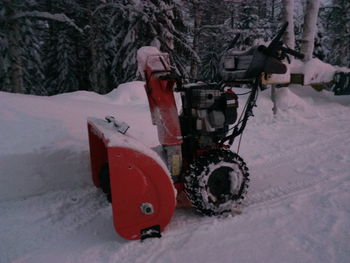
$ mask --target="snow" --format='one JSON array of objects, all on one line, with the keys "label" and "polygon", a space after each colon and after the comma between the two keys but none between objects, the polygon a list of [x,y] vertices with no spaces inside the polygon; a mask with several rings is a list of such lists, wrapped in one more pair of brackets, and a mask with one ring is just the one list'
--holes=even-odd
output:
[{"label": "snow", "polygon": [[113,90],[108,94],[105,96],[107,97],[113,101],[113,103],[118,104],[129,104],[144,105],[148,105],[148,101],[146,96],[145,95],[145,83],[140,81],[136,81],[132,83],[134,83],[133,88],[130,88],[130,84],[128,83],[119,85],[118,88]]},{"label": "snow", "polygon": [[[156,127],[152,126],[142,82],[131,82],[104,96],[89,92],[77,92],[49,97],[41,97],[0,92],[0,263],[81,262],[233,262],[325,262],[348,263],[350,255],[350,136],[350,96],[336,97],[325,91],[318,93],[307,87],[297,86],[282,90],[283,100],[277,116],[273,117],[269,89],[261,92],[254,112],[256,117],[250,119],[243,137],[240,152],[250,170],[250,187],[240,215],[221,218],[202,217],[189,208],[177,209],[174,217],[160,239],[149,239],[142,243],[137,241],[125,241],[116,234],[113,227],[111,207],[101,192],[92,185],[90,174],[87,131],[86,122],[88,117],[103,118],[109,114],[130,125],[129,134],[149,147],[158,146]],[[244,105],[245,96],[240,96],[240,105]],[[237,149],[237,141],[231,149]]]},{"label": "snow", "polygon": [[291,65],[291,73],[298,74],[304,74],[304,84],[307,85],[325,83],[330,83],[334,78],[334,74],[337,72],[350,72],[350,69],[343,67],[339,67],[331,65],[320,60],[316,58],[314,58],[304,63],[304,62],[294,59]]},{"label": "snow", "polygon": [[166,53],[161,53],[156,47],[150,46],[144,46],[140,48],[139,48],[137,52],[138,70],[139,74],[145,79],[144,72],[146,65],[150,67],[154,70],[161,71],[166,70],[170,70],[169,59],[169,55]]},{"label": "snow", "polygon": [[93,118],[89,117],[88,122],[96,128],[96,130],[103,133],[103,138],[108,141],[108,147],[116,147],[127,148],[132,149],[138,152],[148,156],[154,160],[164,171],[171,179],[171,176],[166,165],[159,154],[152,149],[148,147],[139,140],[128,133],[124,134],[119,133],[113,123],[107,123],[104,119],[98,118]]}]

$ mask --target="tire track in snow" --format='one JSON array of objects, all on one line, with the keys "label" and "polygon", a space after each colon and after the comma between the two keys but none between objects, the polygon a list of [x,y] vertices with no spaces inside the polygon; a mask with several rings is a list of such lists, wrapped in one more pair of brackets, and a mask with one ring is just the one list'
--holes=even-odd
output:
[{"label": "tire track in snow", "polygon": [[324,141],[320,141],[315,138],[315,139],[309,142],[304,142],[301,144],[293,144],[292,142],[293,147],[289,147],[283,146],[283,148],[287,148],[289,150],[283,150],[283,155],[276,151],[274,151],[278,153],[272,155],[270,154],[267,159],[261,158],[257,160],[253,161],[253,164],[258,166],[259,165],[268,166],[272,163],[278,163],[279,160],[284,159],[289,160],[292,158],[304,158],[304,156],[310,156],[310,149],[312,149],[312,152],[320,156],[319,153],[323,151],[328,151],[328,146],[333,145],[340,141],[343,143],[348,143],[344,138],[348,138],[349,131],[346,132],[338,133],[335,135],[329,134],[327,135],[328,139]]},{"label": "tire track in snow", "polygon": [[[330,146],[336,143],[340,146],[336,149],[342,152],[349,158],[350,153],[347,149],[347,145],[350,143],[350,139],[347,138],[348,133],[338,133],[336,136],[328,137],[327,140],[322,142],[316,141],[303,145],[298,145],[294,150],[289,150],[278,158],[273,158],[263,163],[256,163],[255,169],[260,170],[266,170],[272,172],[276,169],[290,165],[292,160],[293,165],[298,174],[306,171],[311,165],[313,176],[312,178],[300,180],[299,177],[285,184],[271,187],[253,194],[249,194],[249,188],[246,198],[242,203],[242,207],[249,207],[286,197],[286,196],[290,196],[308,189],[311,190],[316,186],[347,175],[346,168],[339,169],[339,166],[335,163],[334,166],[324,166],[325,162],[334,162],[330,157],[332,153],[328,151]],[[338,141],[342,141],[341,145]],[[319,172],[322,174],[315,174]],[[329,170],[324,170],[325,168]]]},{"label": "tire track in snow", "polygon": [[[109,258],[109,262],[119,259],[119,262],[128,262],[129,258],[126,256],[133,250],[138,252],[133,256],[134,263],[149,262],[176,262],[177,254],[182,248],[191,244],[202,235],[206,235],[207,231],[212,231],[212,229],[219,226],[219,229],[234,224],[235,217],[222,218],[212,217],[202,217],[195,214],[193,209],[193,214],[189,215],[190,211],[182,211],[175,216],[174,220],[163,234],[162,242],[158,242],[158,239],[150,240],[146,240],[142,245],[138,244],[127,244],[121,247],[117,254]],[[262,192],[255,194],[243,202],[241,208],[247,208],[246,212],[243,212],[243,216],[250,217],[252,213],[256,212],[260,213],[260,209],[266,209],[284,202],[293,202],[296,197],[310,196],[316,193],[322,192],[326,192],[331,189],[337,188],[339,184],[345,181],[350,181],[349,176],[343,174],[334,176],[326,176],[312,180],[307,180],[282,186],[273,187]],[[193,239],[193,233],[197,233]],[[214,235],[212,238],[216,238]]]},{"label": "tire track in snow", "polygon": [[46,243],[53,243],[68,234],[73,233],[76,229],[92,220],[96,216],[108,205],[103,195],[94,187],[88,187],[86,188],[80,188],[72,190],[63,190],[15,201],[5,201],[0,203],[0,212],[1,210],[0,220],[2,223],[0,226],[0,241],[3,250],[8,250],[11,257],[9,261],[19,255],[22,255],[33,250],[45,247]]},{"label": "tire track in snow", "polygon": [[343,175],[330,175],[307,180],[298,182],[290,183],[286,185],[273,187],[267,189],[261,192],[256,193],[249,196],[249,194],[242,203],[241,206],[243,208],[253,208],[262,206],[268,202],[281,200],[281,199],[285,200],[286,197],[294,196],[298,194],[307,190],[313,191],[315,189],[319,186],[336,179],[344,177]]},{"label": "tire track in snow", "polygon": [[[247,197],[237,209],[244,209],[243,214],[250,213],[251,209],[259,208],[263,207],[271,202],[275,204],[282,202],[296,196],[301,195],[308,191],[311,193],[317,191],[319,187],[323,186],[329,182],[343,178],[346,178],[346,173],[341,172],[339,175],[337,170],[334,170],[335,174],[331,171],[322,171],[322,165],[328,158],[327,148],[331,145],[341,140],[345,143],[343,145],[346,149],[346,143],[344,140],[345,133],[338,133],[337,136],[328,137],[326,142],[312,141],[311,143],[299,145],[298,149],[294,149],[290,151],[284,152],[280,158],[276,158],[270,159],[270,162],[264,162],[261,166],[257,163],[256,166],[259,166],[259,170],[266,168],[266,170],[271,172],[271,166],[283,167],[287,164],[294,163],[305,163],[305,165],[311,162],[312,168],[321,168],[321,174],[316,174],[316,177],[300,180],[300,177],[288,182],[281,184],[250,194],[249,189]],[[187,228],[191,225],[195,226],[204,222],[207,220],[211,222],[213,219],[209,218],[205,219],[201,219],[201,217],[193,215],[192,217],[184,219],[184,216],[177,215],[174,222],[169,226],[176,229],[183,228]],[[307,166],[295,168],[302,170],[308,168]],[[300,155],[299,151],[305,152]]]},{"label": "tire track in snow", "polygon": [[[220,218],[212,217],[200,217],[195,215],[185,219],[185,222],[182,221],[185,216],[188,217],[188,215],[181,215],[174,219],[179,221],[173,223],[164,235],[163,240],[160,244],[153,241],[151,241],[142,249],[135,262],[171,262],[172,256],[177,251],[181,251],[181,247],[191,243],[191,234],[198,231],[205,232],[207,227],[209,230],[213,225],[222,223],[228,225],[230,220],[231,220],[234,225],[234,217]],[[273,205],[274,207],[279,204],[285,202],[293,202],[297,196],[298,197],[308,195],[308,196],[323,190],[326,191],[335,187],[344,180],[349,180],[349,176],[343,175],[339,175],[335,176],[326,176],[312,180],[304,181],[282,186],[273,187],[261,193],[258,193],[248,198],[242,203],[241,208],[247,209],[245,213],[243,210],[243,216],[249,217],[251,213],[253,213],[262,209],[267,209]],[[219,221],[224,220],[223,223]]]}]

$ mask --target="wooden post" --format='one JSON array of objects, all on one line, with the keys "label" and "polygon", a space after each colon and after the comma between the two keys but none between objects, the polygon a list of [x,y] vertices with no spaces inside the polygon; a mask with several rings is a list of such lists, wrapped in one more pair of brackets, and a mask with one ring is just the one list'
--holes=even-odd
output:
[{"label": "wooden post", "polygon": [[277,107],[276,93],[276,89],[275,85],[271,85],[271,100],[273,104],[273,108],[272,109],[274,115],[278,114],[277,113],[278,108]]}]

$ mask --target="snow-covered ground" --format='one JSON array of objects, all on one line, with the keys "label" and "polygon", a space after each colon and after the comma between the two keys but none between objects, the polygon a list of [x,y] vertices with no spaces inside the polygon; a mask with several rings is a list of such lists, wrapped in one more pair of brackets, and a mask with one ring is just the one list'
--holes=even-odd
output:
[{"label": "snow-covered ground", "polygon": [[188,208],[177,209],[174,218],[160,239],[150,239],[143,242],[122,240],[113,230],[111,207],[101,192],[93,186],[90,177],[89,158],[86,120],[88,116],[102,118],[107,115],[112,115],[130,124],[129,134],[142,139],[150,148],[157,145],[156,128],[152,127],[146,99],[141,82],[132,82],[104,96],[89,92],[77,92],[49,97],[40,97],[0,92],[0,262],[31,262],[36,263],[61,262],[202,262],[311,262],[318,263],[322,262],[347,263],[350,259],[350,96],[336,97],[327,92],[318,93],[306,87],[297,87],[278,91],[282,97],[277,118],[272,115],[269,89],[260,94],[254,118],[250,120],[242,141],[240,153],[250,168],[251,186],[240,215],[223,218],[201,217]]}]

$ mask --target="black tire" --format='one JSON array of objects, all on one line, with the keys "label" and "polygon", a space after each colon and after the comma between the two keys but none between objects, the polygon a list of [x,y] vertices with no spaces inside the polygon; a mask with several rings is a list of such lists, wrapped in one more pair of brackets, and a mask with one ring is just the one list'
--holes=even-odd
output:
[{"label": "black tire", "polygon": [[109,170],[109,166],[107,162],[102,165],[99,173],[99,177],[100,187],[105,194],[108,201],[109,202],[111,203],[112,201],[111,194],[110,179]]},{"label": "black tire", "polygon": [[247,191],[249,180],[248,168],[243,160],[239,155],[228,150],[218,149],[213,149],[198,157],[191,165],[185,176],[185,189],[186,193],[195,209],[204,215],[213,216],[220,215],[231,212],[232,209],[239,204],[244,197]]}]

